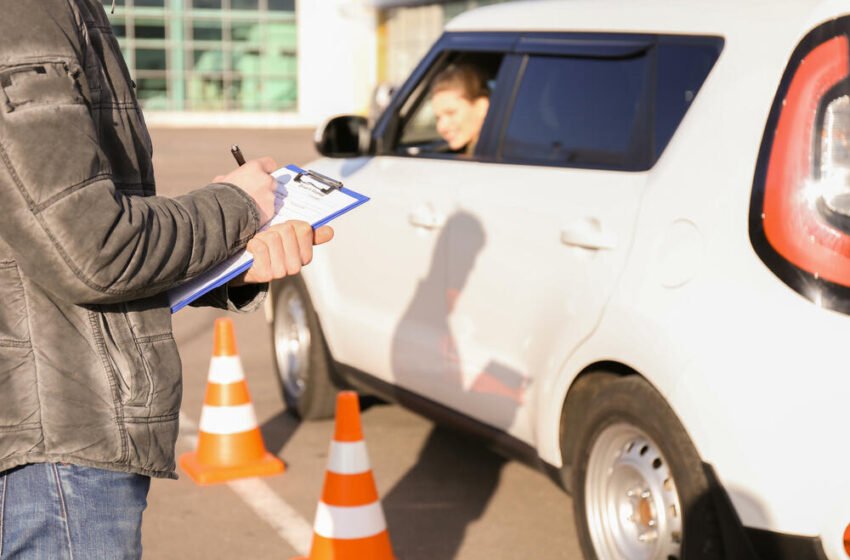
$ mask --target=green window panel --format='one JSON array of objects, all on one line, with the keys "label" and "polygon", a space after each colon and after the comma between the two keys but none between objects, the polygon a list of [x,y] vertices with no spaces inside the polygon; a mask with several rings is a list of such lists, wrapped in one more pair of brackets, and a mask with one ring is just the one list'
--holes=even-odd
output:
[{"label": "green window panel", "polygon": [[257,36],[261,27],[259,22],[253,21],[233,21],[230,26],[230,30],[231,40],[234,42],[258,42]]},{"label": "green window panel", "polygon": [[295,0],[268,0],[268,9],[271,11],[276,11],[295,12]]},{"label": "green window panel", "polygon": [[167,54],[165,48],[137,48],[135,51],[135,62],[137,70],[167,70]]},{"label": "green window panel", "polygon": [[222,0],[192,0],[191,4],[192,8],[197,9],[211,9],[220,10],[222,7]]},{"label": "green window panel", "polygon": [[192,71],[199,73],[209,73],[211,72],[220,73],[224,71],[224,53],[219,49],[195,49],[193,52],[193,62]]},{"label": "green window panel", "polygon": [[137,89],[139,100],[146,109],[161,110],[165,110],[169,108],[169,101],[166,75],[159,77],[140,77],[136,79]]},{"label": "green window panel", "polygon": [[[117,5],[124,6],[109,17],[137,87],[139,99],[146,110],[235,111],[270,111],[291,110],[297,107],[297,37],[295,25],[294,0],[135,0],[128,2],[118,0]],[[112,0],[101,0],[109,8]]]},{"label": "green window panel", "polygon": [[123,18],[118,17],[112,20],[112,27],[114,35],[118,38],[124,38],[127,34],[126,20]]},{"label": "green window panel", "polygon": [[259,8],[259,4],[258,0],[231,0],[231,9],[236,10],[250,10],[257,11]]},{"label": "green window panel", "polygon": [[223,39],[223,23],[221,20],[197,21],[197,20],[192,23],[192,35],[188,38],[195,41],[212,41],[221,42]]},{"label": "green window panel", "polygon": [[136,39],[166,39],[166,21],[162,18],[138,18],[134,20],[134,35]]},{"label": "green window panel", "polygon": [[225,93],[225,81],[223,77],[219,75],[210,75],[206,76],[195,74],[187,82],[187,105],[189,109],[198,110],[221,110],[226,108],[227,100],[227,96]]}]

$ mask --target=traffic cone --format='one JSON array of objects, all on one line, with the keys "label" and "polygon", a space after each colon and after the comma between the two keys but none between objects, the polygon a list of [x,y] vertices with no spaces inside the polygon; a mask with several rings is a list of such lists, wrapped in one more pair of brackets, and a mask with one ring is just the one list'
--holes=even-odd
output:
[{"label": "traffic cone", "polygon": [[228,318],[220,318],[215,321],[213,354],[210,365],[205,399],[200,420],[197,450],[180,456],[179,463],[195,483],[202,485],[224,482],[240,478],[278,474],[284,472],[284,464],[276,457],[267,452],[260,432],[241,364],[237,351],[232,320]]},{"label": "traffic cone", "polygon": [[394,559],[384,516],[371,470],[360,421],[359,401],[356,392],[344,391],[338,394],[336,408],[335,434],[331,444],[323,491],[317,510],[314,525],[314,534],[309,558],[301,557],[292,560],[390,560]]}]

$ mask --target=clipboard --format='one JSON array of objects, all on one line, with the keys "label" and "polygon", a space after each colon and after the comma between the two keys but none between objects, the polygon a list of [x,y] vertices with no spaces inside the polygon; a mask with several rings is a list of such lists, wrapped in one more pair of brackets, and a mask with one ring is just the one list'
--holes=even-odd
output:
[{"label": "clipboard", "polygon": [[[342,182],[311,170],[306,170],[290,164],[272,173],[277,181],[275,216],[260,231],[264,230],[273,225],[294,219],[306,221],[315,229],[331,221],[368,201],[368,197],[344,187]],[[252,255],[244,250],[195,278],[184,283],[168,292],[169,304],[173,314],[208,292],[225,284],[249,269],[254,261]]]}]

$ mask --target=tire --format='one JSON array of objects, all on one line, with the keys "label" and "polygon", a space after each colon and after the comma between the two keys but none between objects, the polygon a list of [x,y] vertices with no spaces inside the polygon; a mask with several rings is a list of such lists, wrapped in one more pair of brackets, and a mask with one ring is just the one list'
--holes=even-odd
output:
[{"label": "tire", "polygon": [[575,518],[581,547],[587,560],[719,560],[723,559],[722,538],[702,462],[682,425],[661,395],[642,378],[636,375],[617,377],[603,375],[595,386],[587,384],[580,406],[583,412],[568,429],[574,442],[570,474]]},{"label": "tire", "polygon": [[298,275],[284,279],[273,286],[272,294],[274,307],[272,331],[272,342],[275,367],[282,395],[288,410],[304,420],[324,419],[333,417],[337,390],[332,380],[331,362],[319,322],[302,278]]}]

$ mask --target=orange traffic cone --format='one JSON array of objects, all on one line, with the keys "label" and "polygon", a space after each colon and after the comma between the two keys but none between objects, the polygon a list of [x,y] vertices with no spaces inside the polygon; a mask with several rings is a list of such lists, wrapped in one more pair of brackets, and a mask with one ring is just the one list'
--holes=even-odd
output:
[{"label": "orange traffic cone", "polygon": [[179,464],[196,483],[201,485],[224,482],[239,478],[277,474],[284,472],[284,464],[276,457],[267,452],[260,432],[241,364],[237,353],[232,320],[226,318],[220,318],[215,321],[213,354],[210,365],[207,388],[200,421],[197,451],[180,455]]},{"label": "orange traffic cone", "polygon": [[358,395],[351,391],[342,391],[337,397],[335,432],[330,449],[329,459],[322,496],[319,502],[314,523],[314,534],[309,558],[302,557],[295,560],[394,560],[385,520],[370,465],[361,427]]}]

